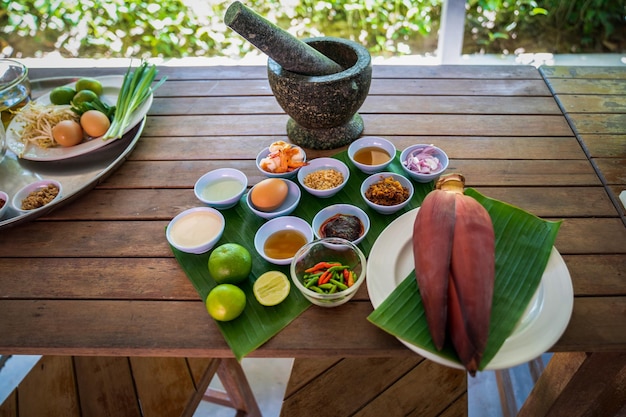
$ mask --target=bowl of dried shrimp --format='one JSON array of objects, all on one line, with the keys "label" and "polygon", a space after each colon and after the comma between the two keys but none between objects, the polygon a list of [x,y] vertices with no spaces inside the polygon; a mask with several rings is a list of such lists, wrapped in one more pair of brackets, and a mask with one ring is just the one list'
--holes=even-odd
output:
[{"label": "bowl of dried shrimp", "polygon": [[264,175],[271,178],[293,178],[301,167],[307,164],[305,151],[301,147],[282,141],[276,141],[266,148],[259,152],[256,159],[256,165],[260,172]]}]

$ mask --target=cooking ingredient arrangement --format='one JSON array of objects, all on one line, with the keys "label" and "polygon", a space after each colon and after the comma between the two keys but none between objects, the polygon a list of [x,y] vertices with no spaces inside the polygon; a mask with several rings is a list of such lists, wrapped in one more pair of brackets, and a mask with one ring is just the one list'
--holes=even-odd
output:
[{"label": "cooking ingredient arrangement", "polygon": [[[371,222],[371,228],[359,245],[366,256],[381,256],[376,246],[377,238],[396,221],[414,211],[411,236],[415,251],[410,254],[416,268],[406,277],[371,275],[368,268],[367,283],[383,279],[395,281],[394,288],[384,301],[375,305],[375,311],[366,319],[391,334],[432,353],[433,357],[456,363],[472,374],[485,368],[517,325],[538,287],[559,227],[559,222],[546,222],[522,210],[482,196],[471,189],[463,189],[463,176],[443,176],[439,190],[434,183],[415,183],[415,192],[407,206],[392,214],[382,214],[368,207],[359,186],[371,175],[357,170],[344,150],[333,157],[349,165],[349,180],[343,189],[329,198],[318,198],[309,193],[303,193],[298,205],[290,215],[303,219],[310,224],[317,213],[329,206],[349,202],[363,209]],[[302,293],[277,282],[277,292],[287,295],[274,305],[263,304],[253,289],[256,281],[265,274],[290,276],[289,265],[276,265],[264,260],[250,244],[255,233],[267,220],[254,214],[245,202],[245,194],[233,208],[222,210],[225,220],[225,231],[218,245],[231,241],[247,248],[252,258],[252,268],[249,278],[236,285],[247,295],[246,306],[234,320],[216,322],[236,357],[240,359],[266,342],[311,305]],[[351,288],[355,278],[350,266],[329,257],[306,266],[307,272],[299,275],[298,284],[320,295],[338,294]],[[204,300],[217,284],[206,266],[207,254],[193,255],[173,249],[177,260]],[[395,157],[387,169],[397,174],[403,173],[402,161]],[[427,246],[432,243],[441,250],[434,255]],[[438,264],[434,269],[425,261]],[[424,300],[430,296],[427,306]]]}]

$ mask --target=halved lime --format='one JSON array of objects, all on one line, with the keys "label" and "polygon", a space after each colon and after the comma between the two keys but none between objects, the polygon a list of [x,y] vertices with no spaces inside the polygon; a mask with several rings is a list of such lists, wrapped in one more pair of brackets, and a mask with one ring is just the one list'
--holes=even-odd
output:
[{"label": "halved lime", "polygon": [[290,291],[290,283],[286,275],[282,272],[273,270],[264,273],[256,280],[253,286],[253,292],[257,300],[261,305],[268,306],[273,306],[278,304],[285,300]]}]

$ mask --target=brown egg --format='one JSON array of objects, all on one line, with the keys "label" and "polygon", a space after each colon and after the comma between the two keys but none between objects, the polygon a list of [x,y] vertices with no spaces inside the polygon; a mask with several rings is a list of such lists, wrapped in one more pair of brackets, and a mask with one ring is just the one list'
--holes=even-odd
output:
[{"label": "brown egg", "polygon": [[110,122],[107,116],[103,113],[99,111],[95,110],[89,110],[81,115],[80,122],[81,125],[86,134],[92,137],[98,137],[104,135],[109,128]]},{"label": "brown egg", "polygon": [[62,146],[67,147],[73,146],[79,144],[83,139],[83,131],[80,125],[76,122],[72,120],[63,120],[55,125],[52,129],[52,135],[55,141]]},{"label": "brown egg", "polygon": [[267,211],[272,211],[280,207],[287,197],[288,193],[288,186],[286,182],[279,178],[268,178],[260,182],[251,190],[250,199],[253,205],[259,210],[269,212]]}]

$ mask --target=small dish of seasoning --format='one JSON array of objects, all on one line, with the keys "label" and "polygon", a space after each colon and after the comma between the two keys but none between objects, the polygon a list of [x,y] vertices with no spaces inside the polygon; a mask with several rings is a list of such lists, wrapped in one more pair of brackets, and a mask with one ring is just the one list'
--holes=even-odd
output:
[{"label": "small dish of seasoning", "polygon": [[418,182],[425,183],[432,181],[441,175],[447,168],[449,163],[449,159],[446,153],[440,148],[434,145],[422,144],[417,144],[408,147],[402,151],[400,158],[401,166],[405,173]]},{"label": "small dish of seasoning", "polygon": [[49,205],[61,199],[62,193],[62,186],[59,181],[48,179],[44,179],[29,184],[23,187],[13,196],[12,205],[15,210],[22,214],[37,210]]},{"label": "small dish of seasoning", "polygon": [[414,189],[412,182],[402,175],[390,172],[381,172],[370,176],[364,180],[361,186],[360,191],[361,196],[368,206],[382,214],[389,214],[394,213],[407,206],[413,195]]},{"label": "small dish of seasoning", "polygon": [[257,252],[266,260],[271,263],[278,265],[286,265],[290,264],[296,252],[304,245],[312,241],[314,237],[312,228],[306,221],[301,218],[294,216],[282,216],[270,220],[263,224],[257,231],[254,238],[254,245]]},{"label": "small dish of seasoning", "polygon": [[337,159],[328,157],[321,157],[309,161],[308,165],[301,167],[297,175],[298,181],[303,188],[309,193],[317,197],[323,198],[327,198],[332,196],[339,192],[347,183],[349,178],[350,172],[346,164]]},{"label": "small dish of seasoning", "polygon": [[325,207],[316,214],[312,221],[312,226],[316,237],[321,239],[332,237],[342,238],[352,242],[354,245],[358,244],[364,239],[368,232],[370,227],[370,221],[368,216],[363,210],[356,206],[348,204],[336,204]]},{"label": "small dish of seasoning", "polygon": [[245,191],[248,183],[246,175],[242,172],[233,168],[220,168],[211,171],[205,174],[196,181],[194,188],[194,193],[199,200],[211,207],[218,209],[227,209],[236,205]]},{"label": "small dish of seasoning", "polygon": [[347,151],[350,161],[361,171],[369,174],[382,171],[392,162],[396,155],[396,149],[394,144],[388,140],[381,137],[371,136],[364,136],[351,143]]},{"label": "small dish of seasoning", "polygon": [[0,219],[2,219],[7,211],[8,211],[9,203],[9,198],[7,193],[2,191],[0,191]]},{"label": "small dish of seasoning", "polygon": [[198,254],[204,253],[212,249],[222,236],[225,226],[225,220],[222,214],[216,209],[209,207],[195,207],[184,211],[175,216],[170,222],[166,230],[166,237],[169,243],[178,250],[189,253]]}]

